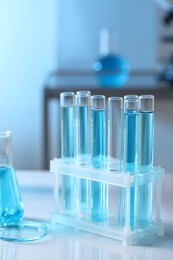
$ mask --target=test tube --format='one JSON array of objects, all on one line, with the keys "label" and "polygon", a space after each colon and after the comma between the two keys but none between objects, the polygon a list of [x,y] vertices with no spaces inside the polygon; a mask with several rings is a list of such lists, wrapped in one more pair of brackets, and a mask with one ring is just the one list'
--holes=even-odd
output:
[{"label": "test tube", "polygon": [[137,143],[138,137],[138,98],[136,97],[126,97],[124,101],[124,168],[125,172],[130,172],[131,176],[132,175],[136,172],[137,168],[137,155],[138,141]]},{"label": "test tube", "polygon": [[[101,95],[93,95],[95,96],[91,96],[91,163],[92,167],[99,169],[104,168],[105,158],[105,96]],[[107,204],[106,191],[106,186],[104,183],[93,181],[91,181],[90,193],[91,199],[90,197],[91,209],[91,220],[94,221],[101,221],[105,219],[106,215]]]},{"label": "test tube", "polygon": [[[124,172],[130,174],[130,175],[134,175],[137,170],[137,155],[138,149],[137,151],[138,145],[138,97],[126,97],[124,100],[124,156],[123,160],[124,168]],[[135,187],[131,187],[130,190],[130,227],[135,229],[136,225],[136,191]],[[120,225],[123,226],[125,225],[125,188],[120,188],[119,197],[119,217]]]},{"label": "test tube", "polygon": [[76,108],[77,128],[77,135],[78,139],[77,146],[77,158],[78,164],[82,164],[86,165],[89,164],[90,158],[90,114],[91,100],[91,96],[90,91],[78,91],[76,94]]},{"label": "test tube", "polygon": [[[153,159],[154,137],[154,96],[152,95],[143,95],[139,97],[139,146],[138,155],[139,153],[138,161],[139,171],[143,173],[145,173],[151,171],[153,167]],[[146,226],[147,225],[152,223],[152,183],[148,183],[150,184],[146,184],[138,186],[137,193],[138,198],[137,199],[138,204],[137,207],[137,221],[138,225]]]},{"label": "test tube", "polygon": [[122,170],[122,166],[123,148],[123,142],[122,144],[123,138],[123,131],[122,133],[123,127],[123,98],[121,97],[112,97],[108,98],[108,170]]},{"label": "test tube", "polygon": [[[76,156],[76,135],[75,102],[75,94],[72,92],[64,92],[60,94],[61,119],[61,154],[62,160],[63,160],[67,163],[74,163]],[[64,212],[72,212],[76,207],[76,192],[77,188],[76,185],[77,185],[75,177],[67,176],[63,175],[65,176],[62,176],[62,199],[63,203],[62,207]]]},{"label": "test tube", "polygon": [[[91,96],[90,91],[78,91],[76,94],[76,105],[77,137],[78,138],[77,145],[77,160],[78,164],[83,165],[89,166],[90,160],[90,114],[91,100]],[[79,190],[78,188],[79,194],[79,207],[82,211],[86,211],[88,208],[88,181],[84,179],[80,179],[79,182]]]}]

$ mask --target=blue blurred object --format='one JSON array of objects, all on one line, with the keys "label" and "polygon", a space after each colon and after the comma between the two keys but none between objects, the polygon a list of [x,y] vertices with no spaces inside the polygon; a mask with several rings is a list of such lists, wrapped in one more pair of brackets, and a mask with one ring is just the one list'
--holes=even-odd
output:
[{"label": "blue blurred object", "polygon": [[126,82],[128,80],[129,74],[129,65],[125,59],[120,55],[119,56],[117,45],[117,37],[115,37],[115,33],[114,32],[110,32],[107,28],[102,28],[100,32],[100,55],[98,59],[94,62],[93,67],[94,72],[95,72],[98,79],[100,85],[106,87],[118,88],[123,86]]},{"label": "blue blurred object", "polygon": [[95,72],[101,86],[108,87],[112,87],[118,88],[123,86],[127,81],[129,77],[129,66],[126,60],[120,56],[115,54],[115,55],[110,53],[110,54],[101,57],[96,61],[95,61],[93,65],[93,69]]}]

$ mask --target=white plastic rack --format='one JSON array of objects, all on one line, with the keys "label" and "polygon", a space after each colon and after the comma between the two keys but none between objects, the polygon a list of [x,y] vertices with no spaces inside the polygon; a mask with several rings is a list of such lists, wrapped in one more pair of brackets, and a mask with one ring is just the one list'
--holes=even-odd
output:
[{"label": "white plastic rack", "polygon": [[[116,171],[111,171],[99,169],[100,170],[88,167],[80,166],[70,163],[66,163],[60,159],[56,158],[50,162],[50,171],[55,175],[54,190],[54,210],[52,216],[52,224],[61,224],[83,230],[122,241],[125,244],[138,244],[153,236],[162,236],[164,233],[164,228],[161,219],[161,183],[164,176],[164,169],[160,167],[154,167],[150,172],[140,173],[135,173],[135,175],[131,175],[127,173]],[[105,221],[95,222],[91,220],[90,213],[90,200],[88,203],[88,211],[82,212],[79,206],[79,195],[76,196],[76,209],[69,212],[64,211],[62,205],[62,191],[61,186],[62,176],[70,176],[75,177],[78,184],[77,189],[79,188],[80,179],[85,179],[90,184],[91,181],[95,181],[106,184],[108,192],[107,196],[108,200],[108,213]],[[130,223],[130,193],[131,187],[138,187],[152,182],[153,195],[152,204],[152,223],[145,226],[138,226],[134,228],[131,228]],[[125,191],[124,221],[124,225],[123,227],[118,224],[118,190],[123,186]],[[90,188],[87,193],[90,194]]]}]

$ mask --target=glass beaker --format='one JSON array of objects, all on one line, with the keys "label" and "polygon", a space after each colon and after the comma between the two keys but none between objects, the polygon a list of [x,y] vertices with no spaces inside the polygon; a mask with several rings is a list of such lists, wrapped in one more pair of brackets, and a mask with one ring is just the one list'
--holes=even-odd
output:
[{"label": "glass beaker", "polygon": [[10,223],[11,224],[19,222],[23,217],[24,212],[23,205],[20,194],[17,180],[15,170],[13,166],[12,152],[11,143],[11,134],[10,130],[5,132],[0,132],[0,225],[6,225]]}]

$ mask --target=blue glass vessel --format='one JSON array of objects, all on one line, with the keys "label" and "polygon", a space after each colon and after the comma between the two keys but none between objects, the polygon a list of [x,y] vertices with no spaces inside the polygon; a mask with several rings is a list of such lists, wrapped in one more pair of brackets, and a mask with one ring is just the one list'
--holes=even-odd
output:
[{"label": "blue glass vessel", "polygon": [[[61,156],[64,161],[68,163],[74,163],[74,162],[76,155],[76,141],[75,108],[75,96],[73,92],[64,92],[60,94],[61,112]],[[62,199],[63,203],[62,207],[63,211],[69,213],[76,210],[76,198],[77,182],[76,178],[68,176],[63,176],[62,181]]]},{"label": "blue glass vessel", "polygon": [[[138,98],[131,97],[127,97],[124,101],[124,157],[123,161],[124,167],[124,172],[130,174],[130,175],[134,175],[137,170],[137,163],[138,141]],[[130,226],[132,229],[136,227],[136,187],[131,187],[130,190]],[[120,226],[124,227],[125,225],[125,188],[120,188],[119,193],[119,222]]]},{"label": "blue glass vessel", "polygon": [[137,169],[137,146],[138,122],[138,114],[135,109],[134,111],[133,109],[126,112],[124,114],[124,124],[125,128],[124,151],[124,168],[125,172],[129,172],[133,175]]},{"label": "blue glass vessel", "polygon": [[96,74],[96,76],[100,85],[105,87],[120,88],[126,83],[129,77],[129,66],[126,60],[121,56],[117,54],[114,54],[110,53],[104,56],[101,56],[95,61],[93,65],[93,69]]},{"label": "blue glass vessel", "polygon": [[129,65],[125,58],[124,58],[118,53],[117,48],[117,39],[115,39],[115,33],[110,32],[107,28],[102,28],[101,32],[100,33],[100,54],[96,61],[94,62],[93,66],[93,70],[95,73],[97,78],[100,85],[106,87],[119,88],[123,86],[127,81],[129,77]]},{"label": "blue glass vessel", "polygon": [[[89,166],[90,162],[90,102],[91,96],[90,91],[78,91],[76,94],[76,110],[77,140],[77,164],[85,166]],[[88,195],[89,189],[88,180],[81,179],[79,185],[79,206],[80,210],[84,212],[88,210],[88,202],[89,200]]]},{"label": "blue glass vessel", "polygon": [[[152,171],[153,165],[153,160],[154,138],[154,96],[150,95],[144,95],[139,97],[139,150],[138,155],[139,153],[138,161],[139,165],[139,171],[144,174],[149,172]],[[148,184],[142,185],[138,187],[137,192],[137,222],[138,226],[146,226],[151,224],[152,222],[152,184],[150,183]],[[143,205],[142,207],[139,205]]]},{"label": "blue glass vessel", "polygon": [[62,128],[61,137],[62,141],[61,143],[62,147],[61,148],[62,152],[62,156],[63,160],[69,162],[74,161],[74,158],[76,154],[75,129],[75,107],[73,106],[69,106],[65,107],[61,107],[61,115],[62,125],[61,125],[63,129]]},{"label": "blue glass vessel", "polygon": [[0,239],[9,241],[20,242],[32,241],[41,238],[47,234],[47,227],[43,223],[39,223],[28,221],[23,221],[24,209],[17,180],[15,168],[13,167],[13,163],[11,141],[11,131],[0,131]]},{"label": "blue glass vessel", "polygon": [[[105,98],[106,97],[102,96],[97,95],[99,96],[92,96],[91,99],[92,103],[91,104],[91,155],[91,163],[92,167],[99,169],[104,168],[105,158]],[[106,217],[107,202],[106,193],[106,185],[103,183],[98,182],[94,181],[91,181],[91,199],[90,197],[91,205],[91,220],[94,221],[103,221]]]},{"label": "blue glass vessel", "polygon": [[10,131],[6,131],[4,132],[0,132],[0,225],[3,226],[11,225],[19,223],[22,220],[24,212],[23,205],[21,198],[15,171],[14,167],[11,165],[13,164],[12,159],[11,137],[11,133]]},{"label": "blue glass vessel", "polygon": [[91,150],[91,163],[94,168],[102,168],[104,167],[105,151],[105,111],[103,110],[92,110],[91,108],[91,143],[92,141]]},{"label": "blue glass vessel", "polygon": [[11,166],[0,166],[0,206],[1,204],[0,211],[0,225],[13,224],[20,222],[20,220],[22,220],[24,212],[23,207],[23,202],[22,202],[19,190],[18,183],[16,178],[16,174],[15,169]]}]

